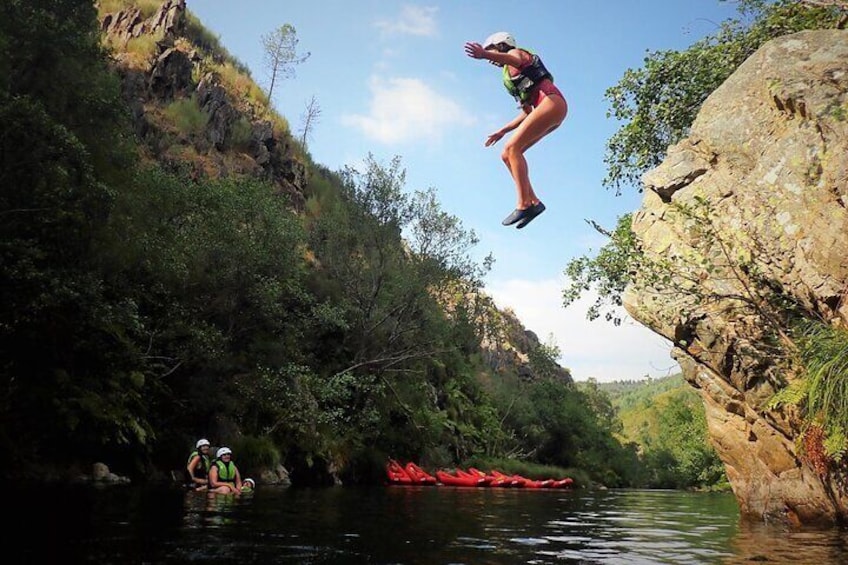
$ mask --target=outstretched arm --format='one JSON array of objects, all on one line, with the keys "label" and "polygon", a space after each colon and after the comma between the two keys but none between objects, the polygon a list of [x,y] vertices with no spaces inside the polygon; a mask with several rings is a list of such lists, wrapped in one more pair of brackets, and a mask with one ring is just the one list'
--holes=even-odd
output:
[{"label": "outstretched arm", "polygon": [[529,114],[523,108],[520,114],[519,114],[512,120],[497,131],[489,135],[485,143],[485,147],[491,146],[503,137],[507,133],[517,128]]},{"label": "outstretched arm", "polygon": [[512,49],[505,53],[492,50],[485,50],[481,44],[474,42],[467,42],[464,48],[467,55],[475,59],[485,59],[500,66],[507,65],[518,68],[522,65],[523,61],[521,50],[517,49]]}]

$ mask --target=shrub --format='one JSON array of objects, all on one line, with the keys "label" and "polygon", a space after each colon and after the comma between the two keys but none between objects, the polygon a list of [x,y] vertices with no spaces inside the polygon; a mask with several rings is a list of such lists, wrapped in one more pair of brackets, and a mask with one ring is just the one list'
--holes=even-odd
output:
[{"label": "shrub", "polygon": [[273,442],[269,437],[261,437],[245,436],[233,442],[234,446],[235,459],[242,475],[242,479],[246,477],[248,472],[253,472],[260,469],[272,469],[281,463],[281,454]]},{"label": "shrub", "polygon": [[242,116],[233,123],[228,135],[227,144],[230,148],[241,149],[246,149],[248,146],[251,139],[252,131],[252,125],[246,117]]},{"label": "shrub", "polygon": [[198,135],[202,133],[208,122],[208,115],[201,110],[195,97],[179,99],[169,104],[165,109],[165,115],[168,117],[179,132],[185,135]]}]

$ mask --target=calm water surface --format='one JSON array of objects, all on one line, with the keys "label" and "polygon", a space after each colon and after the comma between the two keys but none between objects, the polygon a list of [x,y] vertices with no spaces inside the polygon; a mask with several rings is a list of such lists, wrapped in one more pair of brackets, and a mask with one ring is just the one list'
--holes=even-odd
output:
[{"label": "calm water surface", "polygon": [[140,487],[16,489],[9,494],[13,504],[6,514],[13,523],[5,527],[4,556],[22,556],[6,563],[45,563],[150,564],[163,563],[240,564],[305,563],[465,564],[556,563],[614,564],[789,563],[822,565],[848,563],[848,532],[839,529],[790,531],[781,528],[741,524],[733,495],[637,490],[613,491],[575,491],[422,487],[295,489],[261,486],[255,494],[238,497],[189,493],[169,487]]}]

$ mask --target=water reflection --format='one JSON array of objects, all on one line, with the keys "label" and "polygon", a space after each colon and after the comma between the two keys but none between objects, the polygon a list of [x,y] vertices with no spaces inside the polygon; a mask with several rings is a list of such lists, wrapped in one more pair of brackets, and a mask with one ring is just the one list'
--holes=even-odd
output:
[{"label": "water reflection", "polygon": [[750,563],[754,562],[812,564],[818,565],[827,564],[848,563],[848,532],[841,529],[812,529],[792,530],[769,526],[759,523],[742,523],[732,541],[733,557],[726,563]]},{"label": "water reflection", "polygon": [[234,494],[225,494],[191,491],[187,491],[185,495],[185,513],[183,521],[186,527],[194,528],[205,527],[215,528],[231,525],[234,521],[234,510],[239,501],[239,497]]},{"label": "water reflection", "polygon": [[[848,538],[843,530],[789,531],[760,524],[741,524],[733,495],[653,491],[570,492],[434,487],[295,489],[264,487],[250,497],[187,492],[178,489],[129,487],[110,489],[40,489],[27,493],[13,492],[14,523],[7,529],[11,539],[3,548],[27,563],[236,563],[240,565],[273,563],[498,564],[526,563],[637,564],[670,563],[678,564],[795,563],[844,564]],[[29,544],[27,532],[39,532],[44,543]]]}]

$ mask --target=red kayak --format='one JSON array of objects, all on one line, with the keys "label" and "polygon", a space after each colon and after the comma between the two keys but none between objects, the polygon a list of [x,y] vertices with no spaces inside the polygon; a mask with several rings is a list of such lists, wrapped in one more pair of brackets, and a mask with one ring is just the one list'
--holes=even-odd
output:
[{"label": "red kayak", "polygon": [[489,486],[489,485],[493,479],[493,477],[471,472],[471,470],[466,471],[460,468],[456,468],[455,472],[456,476],[468,479],[477,481],[477,486]]},{"label": "red kayak", "polygon": [[515,475],[511,476],[508,476],[496,470],[492,470],[491,473],[499,483],[499,486],[510,487],[521,487],[525,486],[526,479],[519,477]]},{"label": "red kayak", "polygon": [[553,488],[555,481],[549,479],[547,480],[537,480],[529,479],[519,475],[513,475],[513,477],[523,480],[523,486],[526,488]]},{"label": "red kayak", "polygon": [[483,478],[487,480],[487,485],[489,486],[502,488],[515,486],[512,479],[503,475],[499,477],[492,474],[488,474],[478,469],[471,467],[473,468],[469,468],[469,472],[476,476]]},{"label": "red kayak", "polygon": [[486,486],[501,486],[496,484],[497,480],[494,476],[487,474],[480,470],[471,466],[468,470],[468,473],[478,478],[486,480]]},{"label": "red kayak", "polygon": [[485,479],[469,475],[464,476],[454,475],[444,471],[438,470],[436,472],[436,476],[439,482],[447,486],[464,486],[473,487],[484,486],[488,483]]},{"label": "red kayak", "polygon": [[387,477],[390,484],[401,484],[408,485],[415,484],[413,480],[401,465],[397,461],[390,459],[386,466]]},{"label": "red kayak", "polygon": [[430,485],[434,485],[437,483],[437,479],[412,462],[408,462],[404,469],[409,477],[411,478],[414,484]]}]

